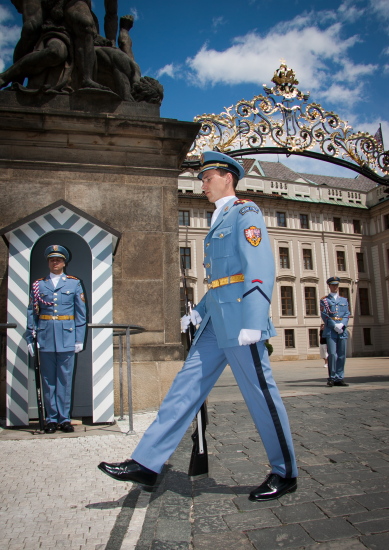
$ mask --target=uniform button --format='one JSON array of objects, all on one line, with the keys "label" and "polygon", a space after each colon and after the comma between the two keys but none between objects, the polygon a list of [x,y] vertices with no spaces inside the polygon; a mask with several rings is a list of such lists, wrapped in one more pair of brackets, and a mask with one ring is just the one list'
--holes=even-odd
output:
[{"label": "uniform button", "polygon": [[210,246],[210,243],[208,243],[207,242],[206,247]]},{"label": "uniform button", "polygon": [[207,257],[207,254],[204,254],[204,258]]},{"label": "uniform button", "polygon": [[210,262],[209,264],[208,262],[205,267],[208,268],[212,267],[211,266]]},{"label": "uniform button", "polygon": [[71,291],[66,291],[67,294],[71,293],[69,292]]},{"label": "uniform button", "polygon": [[240,302],[243,300],[241,298],[237,298],[237,301]]},{"label": "uniform button", "polygon": [[54,310],[54,313],[57,313],[57,310]]},{"label": "uniform button", "polygon": [[74,330],[72,329],[74,328],[70,328],[70,331]]},{"label": "uniform button", "polygon": [[224,235],[222,232],[220,235],[219,233],[219,238],[223,238],[224,236]]},{"label": "uniform button", "polygon": [[57,301],[57,298],[54,298],[54,301]]},{"label": "uniform button", "polygon": [[54,296],[57,296],[57,293],[54,293]]}]

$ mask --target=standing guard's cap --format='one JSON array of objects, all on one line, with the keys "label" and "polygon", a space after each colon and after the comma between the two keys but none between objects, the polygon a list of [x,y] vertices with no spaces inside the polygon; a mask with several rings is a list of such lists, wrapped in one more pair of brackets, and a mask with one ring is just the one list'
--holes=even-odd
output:
[{"label": "standing guard's cap", "polygon": [[327,281],[327,283],[328,285],[333,284],[339,284],[340,282],[340,278],[335,276],[334,277],[330,277]]},{"label": "standing guard's cap", "polygon": [[69,254],[68,250],[64,247],[60,245],[52,245],[48,247],[47,247],[44,253],[44,255],[46,259],[47,260],[54,257],[58,257],[64,259],[67,264],[69,260]]},{"label": "standing guard's cap", "polygon": [[239,180],[243,178],[245,174],[245,172],[241,164],[229,156],[225,154],[217,152],[211,151],[206,151],[201,156],[201,168],[199,173],[197,177],[201,180],[203,176],[203,172],[210,169],[215,169],[220,168],[228,171],[236,175]]}]

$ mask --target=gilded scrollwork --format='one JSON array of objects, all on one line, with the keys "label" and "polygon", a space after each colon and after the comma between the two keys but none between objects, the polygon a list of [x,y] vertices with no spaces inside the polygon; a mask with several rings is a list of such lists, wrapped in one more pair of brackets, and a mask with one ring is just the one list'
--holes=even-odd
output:
[{"label": "gilded scrollwork", "polygon": [[285,62],[281,62],[280,68],[275,71],[272,81],[275,85],[271,88],[264,85],[265,94],[257,95],[251,100],[241,100],[234,106],[227,107],[221,114],[206,114],[194,117],[194,121],[202,124],[200,131],[188,155],[187,160],[198,156],[205,150],[216,150],[227,153],[231,153],[236,150],[259,149],[266,147],[282,148],[288,152],[301,154],[311,150],[333,159],[341,159],[375,173],[380,178],[389,177],[389,151],[384,151],[382,143],[366,132],[355,132],[352,127],[337,114],[326,110],[318,103],[308,103],[310,93],[304,93],[297,89],[298,81],[293,70],[288,67]]}]

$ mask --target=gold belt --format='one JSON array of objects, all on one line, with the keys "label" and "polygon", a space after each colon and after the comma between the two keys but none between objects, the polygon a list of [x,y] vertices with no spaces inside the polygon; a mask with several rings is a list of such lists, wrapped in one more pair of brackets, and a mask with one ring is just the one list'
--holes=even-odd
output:
[{"label": "gold belt", "polygon": [[67,315],[57,316],[45,315],[41,315],[40,314],[39,319],[46,320],[74,320],[74,316]]},{"label": "gold belt", "polygon": [[342,320],[342,318],[340,317],[331,317],[331,319],[337,321]]},{"label": "gold belt", "polygon": [[235,283],[242,282],[244,281],[244,275],[242,274],[237,274],[235,275],[234,275],[217,279],[208,284],[208,289],[211,289]]}]

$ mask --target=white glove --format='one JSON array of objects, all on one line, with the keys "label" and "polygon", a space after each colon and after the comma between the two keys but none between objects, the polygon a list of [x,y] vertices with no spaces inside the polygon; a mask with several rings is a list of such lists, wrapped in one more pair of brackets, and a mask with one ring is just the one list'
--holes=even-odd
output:
[{"label": "white glove", "polygon": [[341,334],[343,331],[343,326],[345,326],[341,323],[336,323],[334,329],[338,334]]},{"label": "white glove", "polygon": [[83,343],[77,342],[75,344],[75,353],[78,353],[82,351],[83,349]]},{"label": "white glove", "polygon": [[192,310],[190,317],[192,324],[195,326],[200,324],[202,320],[202,318],[199,313],[195,310]]},{"label": "white glove", "polygon": [[195,326],[201,323],[202,319],[202,318],[196,310],[192,310],[191,314],[190,315],[186,315],[181,318],[181,332],[186,332],[191,322]]},{"label": "white glove", "polygon": [[34,344],[30,343],[29,345],[28,343],[28,351],[31,357],[34,357],[35,355],[34,348]]},{"label": "white glove", "polygon": [[191,321],[191,317],[188,315],[184,315],[181,319],[181,332],[184,333],[186,332],[189,326]]},{"label": "white glove", "polygon": [[261,330],[245,329],[241,329],[238,339],[239,345],[248,345],[253,344],[261,340]]}]

